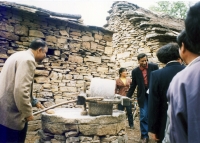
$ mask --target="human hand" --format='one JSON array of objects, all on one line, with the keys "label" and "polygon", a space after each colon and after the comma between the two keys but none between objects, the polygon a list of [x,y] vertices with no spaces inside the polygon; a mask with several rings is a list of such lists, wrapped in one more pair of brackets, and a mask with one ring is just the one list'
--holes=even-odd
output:
[{"label": "human hand", "polygon": [[155,141],[159,141],[159,140],[156,136],[156,134],[152,133],[148,133],[150,134],[150,138]]},{"label": "human hand", "polygon": [[34,116],[32,115],[28,117],[26,118],[25,118],[27,122],[30,121],[34,120]]},{"label": "human hand", "polygon": [[51,110],[47,110],[46,113],[49,114],[54,114],[55,113],[54,110],[50,109]]},{"label": "human hand", "polygon": [[37,109],[38,108],[44,109],[44,107],[39,101],[36,105]]}]

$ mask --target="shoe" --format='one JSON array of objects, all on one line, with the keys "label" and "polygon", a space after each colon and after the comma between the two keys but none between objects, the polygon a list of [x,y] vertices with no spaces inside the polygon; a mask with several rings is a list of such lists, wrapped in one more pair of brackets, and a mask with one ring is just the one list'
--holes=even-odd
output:
[{"label": "shoe", "polygon": [[147,138],[143,138],[142,140],[141,138],[141,143],[148,143],[149,141],[149,139]]}]

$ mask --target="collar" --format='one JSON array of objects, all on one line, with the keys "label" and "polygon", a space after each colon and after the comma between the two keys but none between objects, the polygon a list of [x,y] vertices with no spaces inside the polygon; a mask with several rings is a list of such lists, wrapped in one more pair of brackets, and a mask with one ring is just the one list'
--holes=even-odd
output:
[{"label": "collar", "polygon": [[32,56],[33,56],[33,57],[35,61],[35,57],[31,49],[30,48],[26,51]]},{"label": "collar", "polygon": [[167,64],[175,62],[179,62],[175,60],[171,60],[173,61],[169,61]]},{"label": "collar", "polygon": [[198,57],[192,60],[193,61],[189,63],[186,67],[187,68],[194,64],[195,63],[199,61],[200,61],[200,56],[198,56]]},{"label": "collar", "polygon": [[140,70],[144,71],[142,70],[147,69],[148,69],[148,62],[145,68],[140,66],[139,65]]}]

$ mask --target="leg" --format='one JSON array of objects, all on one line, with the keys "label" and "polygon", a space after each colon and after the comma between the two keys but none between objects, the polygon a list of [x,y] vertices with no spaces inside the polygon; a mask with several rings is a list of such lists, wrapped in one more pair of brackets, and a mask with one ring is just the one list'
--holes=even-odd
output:
[{"label": "leg", "polygon": [[148,111],[148,108],[147,110],[148,106],[148,99],[145,95],[144,107],[140,108],[140,124],[141,134],[141,138],[149,138],[148,133],[148,113],[147,115]]},{"label": "leg", "polygon": [[16,130],[13,130],[2,125],[0,125],[0,143],[22,143],[20,142],[19,141],[19,137],[20,131]]},{"label": "leg", "polygon": [[24,143],[26,138],[26,135],[28,127],[28,123],[26,122],[23,130],[20,131],[19,138],[19,143]]},{"label": "leg", "polygon": [[131,101],[130,106],[126,106],[126,108],[128,119],[129,124],[130,128],[133,128],[134,126],[133,118],[132,109],[132,103]]},{"label": "leg", "polygon": [[124,106],[120,104],[118,104],[118,110],[124,111]]}]

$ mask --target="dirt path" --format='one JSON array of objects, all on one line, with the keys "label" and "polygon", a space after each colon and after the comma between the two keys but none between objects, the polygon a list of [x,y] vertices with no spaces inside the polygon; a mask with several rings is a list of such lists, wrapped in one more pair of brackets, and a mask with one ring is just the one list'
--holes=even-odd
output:
[{"label": "dirt path", "polygon": [[[140,133],[139,120],[137,116],[134,122],[134,129],[130,129],[129,126],[126,127],[126,131],[128,136],[128,143],[139,143],[140,137]],[[127,124],[128,126],[128,121]]]},{"label": "dirt path", "polygon": [[[134,129],[130,129],[128,125],[128,121],[127,120],[127,125],[126,130],[128,137],[128,143],[141,143],[139,142],[140,140],[140,132],[139,119],[137,116],[136,119],[134,121]],[[155,142],[150,140],[149,143],[155,143]]]}]

